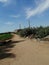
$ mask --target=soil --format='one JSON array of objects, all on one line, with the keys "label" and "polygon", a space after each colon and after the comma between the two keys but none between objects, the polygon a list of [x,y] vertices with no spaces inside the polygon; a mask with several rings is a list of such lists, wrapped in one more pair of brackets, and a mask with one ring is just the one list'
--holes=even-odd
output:
[{"label": "soil", "polygon": [[[49,42],[45,41],[46,42],[42,41],[39,41],[35,39],[31,39],[30,41],[30,39],[22,38],[17,35],[13,34],[15,36],[11,39],[13,40],[8,44],[12,44],[10,45],[8,45],[8,49],[6,44],[6,48],[5,46],[3,49],[0,50],[4,50],[4,55],[3,52],[1,56],[0,54],[0,65],[49,65]],[[6,50],[6,51],[5,52],[5,50]]]}]

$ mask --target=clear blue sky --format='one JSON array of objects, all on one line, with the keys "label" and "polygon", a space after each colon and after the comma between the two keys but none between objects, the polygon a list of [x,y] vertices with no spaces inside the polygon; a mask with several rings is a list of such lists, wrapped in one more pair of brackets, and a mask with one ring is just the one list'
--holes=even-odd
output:
[{"label": "clear blue sky", "polygon": [[0,32],[5,32],[12,31],[18,28],[19,28],[19,24],[21,24],[22,29],[23,28],[28,26],[28,21],[30,20],[31,25],[32,27],[35,26],[40,26],[40,25],[44,26],[48,26],[49,24],[49,0],[0,0]]}]

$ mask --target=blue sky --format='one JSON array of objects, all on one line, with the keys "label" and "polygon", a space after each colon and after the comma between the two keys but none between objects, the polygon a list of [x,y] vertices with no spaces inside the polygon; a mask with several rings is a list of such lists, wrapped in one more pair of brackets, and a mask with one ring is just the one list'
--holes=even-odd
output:
[{"label": "blue sky", "polygon": [[21,24],[21,27],[24,28],[24,27],[28,27],[28,21],[30,20],[31,25],[32,27],[35,26],[42,26],[40,25],[44,26],[48,26],[49,24],[49,0],[0,0],[0,32],[6,32],[15,30],[15,29],[19,28],[19,24]]}]

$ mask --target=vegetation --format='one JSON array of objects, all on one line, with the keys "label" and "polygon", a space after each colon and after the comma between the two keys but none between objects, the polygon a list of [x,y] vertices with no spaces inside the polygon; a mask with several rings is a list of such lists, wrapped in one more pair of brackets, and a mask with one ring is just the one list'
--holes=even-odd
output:
[{"label": "vegetation", "polygon": [[26,37],[32,35],[36,38],[43,38],[48,35],[49,35],[49,26],[45,27],[39,26],[41,27],[34,28],[36,27],[30,28],[26,28],[17,30],[17,34],[18,34],[23,37]]},{"label": "vegetation", "polygon": [[0,40],[3,40],[1,41],[6,40],[7,40],[11,38],[13,36],[9,33],[3,33],[5,34],[0,34]]}]

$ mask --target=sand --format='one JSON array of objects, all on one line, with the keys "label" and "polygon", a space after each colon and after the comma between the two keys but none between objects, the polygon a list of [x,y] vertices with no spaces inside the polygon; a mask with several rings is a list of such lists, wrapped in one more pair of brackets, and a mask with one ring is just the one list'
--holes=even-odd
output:
[{"label": "sand", "polygon": [[[14,37],[12,39],[13,42],[12,43],[13,47],[10,48],[10,47],[6,49],[11,51],[6,52],[8,53],[6,54],[10,53],[9,56],[7,56],[3,58],[0,59],[0,65],[49,65],[49,42],[39,41],[38,41],[35,39],[29,40],[31,39],[26,39],[22,38],[17,35],[14,34]],[[10,54],[11,54],[11,55],[10,56]]]}]

